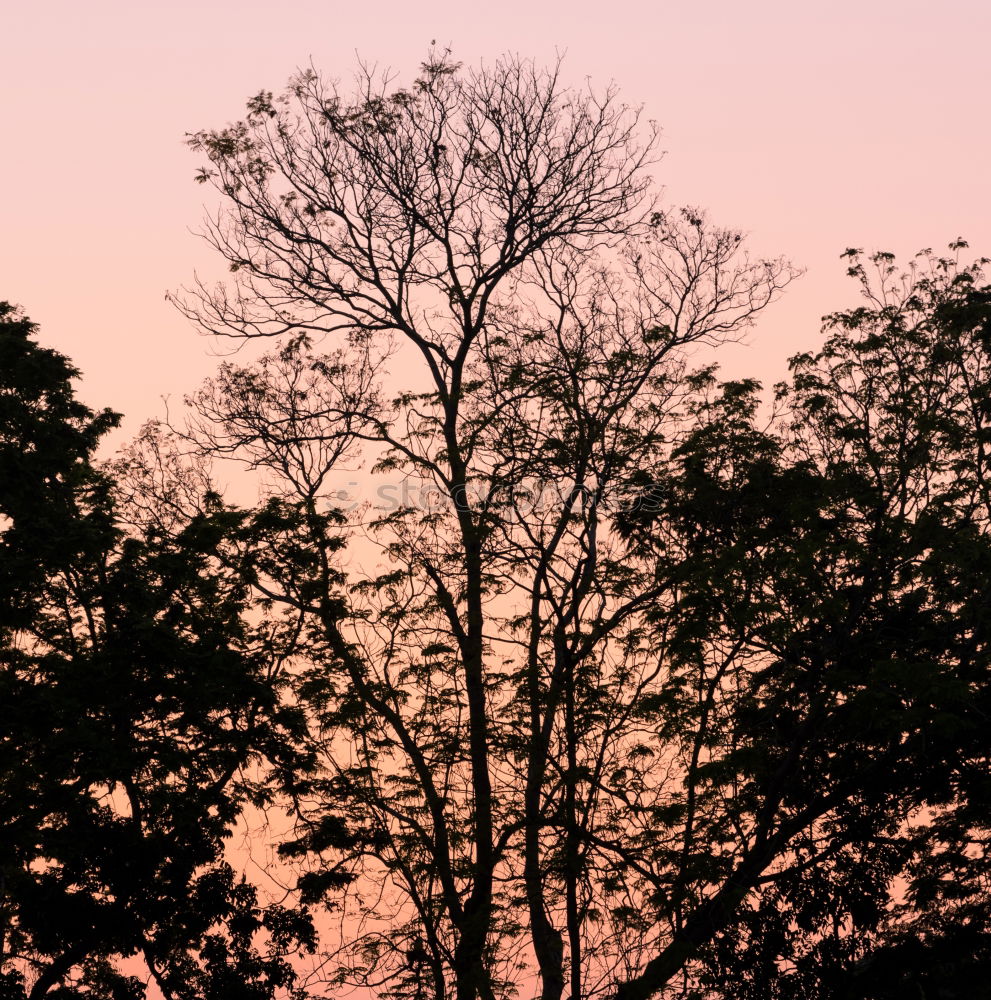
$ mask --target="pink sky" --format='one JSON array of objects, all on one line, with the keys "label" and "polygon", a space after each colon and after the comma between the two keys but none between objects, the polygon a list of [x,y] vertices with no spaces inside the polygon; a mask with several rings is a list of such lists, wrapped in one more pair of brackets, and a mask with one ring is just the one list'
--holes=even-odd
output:
[{"label": "pink sky", "polygon": [[809,272],[763,320],[746,347],[725,354],[730,372],[777,379],[788,353],[816,345],[819,315],[851,303],[854,291],[837,256],[846,246],[891,249],[902,255],[964,235],[975,252],[991,256],[991,136],[986,123],[991,67],[991,5],[986,0],[834,2],[828,5],[778,2],[641,3],[619,0],[594,4],[509,0],[503,3],[383,2],[352,4],[298,0],[151,4],[140,0],[38,1],[5,4],[0,21],[4,137],[0,168],[0,297],[19,302],[42,327],[42,340],[69,354],[84,371],[84,399],[125,411],[127,434],[162,410],[161,395],[182,396],[216,365],[210,348],[163,299],[197,268],[209,275],[213,259],[189,231],[199,224],[206,190],[192,182],[197,160],[183,145],[183,133],[240,117],[247,97],[263,88],[278,90],[297,66],[310,62],[329,74],[350,78],[358,54],[410,79],[433,38],[470,63],[510,50],[546,62],[566,50],[565,78],[604,85],[612,80],[663,127],[666,156],[656,171],[669,202],[705,205],[716,222],[748,230],[757,253],[787,256]]}]

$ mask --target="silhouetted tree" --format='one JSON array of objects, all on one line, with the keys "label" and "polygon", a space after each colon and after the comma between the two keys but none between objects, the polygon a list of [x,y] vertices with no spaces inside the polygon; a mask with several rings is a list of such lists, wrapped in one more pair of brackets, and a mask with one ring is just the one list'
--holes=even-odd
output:
[{"label": "silhouetted tree", "polygon": [[[480,71],[464,71],[444,55],[433,55],[408,91],[365,77],[353,98],[305,72],[280,99],[258,94],[244,121],[190,140],[210,160],[199,179],[216,185],[226,204],[206,233],[233,271],[232,287],[195,287],[181,306],[209,332],[238,337],[289,335],[281,348],[253,366],[228,365],[195,396],[193,437],[209,452],[238,456],[265,472],[275,494],[310,511],[296,551],[312,554],[306,567],[270,559],[255,581],[267,598],[304,614],[309,624],[299,697],[310,707],[320,770],[289,787],[300,833],[282,852],[306,860],[302,897],[339,909],[340,947],[323,969],[328,982],[367,985],[386,995],[502,997],[537,973],[544,998],[598,994],[634,979],[670,931],[663,887],[629,889],[617,871],[637,864],[636,825],[683,822],[665,800],[681,780],[678,743],[652,745],[667,713],[659,697],[672,670],[661,610],[677,599],[677,581],[612,531],[610,509],[668,454],[684,401],[687,348],[736,336],[793,274],[781,262],[748,262],[738,233],[715,229],[696,211],[656,213],[645,174],[654,138],[612,94],[569,90],[550,72],[512,58]],[[330,506],[328,478],[340,461],[363,447],[380,469],[429,486],[440,500],[354,521],[383,570],[366,576],[334,559],[320,515]],[[378,385],[390,365],[408,390],[388,399]],[[321,355],[310,337],[334,330],[346,345]],[[723,872],[715,865],[707,883],[718,894]],[[686,880],[698,858],[678,855]],[[630,784],[647,769],[650,789]]]},{"label": "silhouetted tree", "polygon": [[713,963],[701,980],[722,997],[880,997],[892,995],[969,996],[989,947],[988,819],[989,604],[991,576],[987,474],[991,388],[991,289],[982,284],[981,264],[960,267],[958,242],[949,258],[922,252],[903,275],[890,254],[848,254],[867,301],[859,308],[827,317],[825,347],[817,354],[793,358],[791,382],[778,387],[779,419],[771,429],[759,429],[757,385],[701,379],[695,430],[676,449],[664,475],[650,485],[656,503],[627,514],[625,530],[641,552],[656,552],[660,571],[679,577],[679,601],[664,613],[674,667],[661,689],[666,726],[685,727],[687,764],[670,851],[657,856],[659,830],[648,830],[635,858],[659,858],[677,874],[667,890],[673,924],[670,942],[620,996],[644,996],[667,980],[686,954],[705,954]]},{"label": "silhouetted tree", "polygon": [[250,793],[262,794],[249,766],[263,755],[280,767],[297,761],[286,740],[298,722],[279,702],[285,623],[249,619],[250,598],[242,576],[224,567],[217,553],[236,536],[244,548],[262,529],[251,515],[226,509],[214,496],[197,515],[166,533],[157,523],[131,524],[113,479],[93,466],[93,449],[118,417],[108,411],[94,413],[75,398],[70,381],[78,374],[64,357],[35,343],[33,325],[5,302],[0,305],[0,948],[0,992],[5,998],[144,997],[145,983],[120,971],[120,959],[140,955],[165,998],[268,997],[295,978],[283,956],[309,942],[311,929],[305,912],[258,904],[257,893],[224,861],[223,844]]}]

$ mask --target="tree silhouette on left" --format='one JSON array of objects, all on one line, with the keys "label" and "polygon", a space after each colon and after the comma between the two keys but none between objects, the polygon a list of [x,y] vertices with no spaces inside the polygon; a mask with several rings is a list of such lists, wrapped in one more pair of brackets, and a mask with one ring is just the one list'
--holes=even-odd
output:
[{"label": "tree silhouette on left", "polygon": [[159,520],[128,524],[126,503],[111,477],[94,466],[94,449],[120,418],[109,410],[95,412],[76,399],[71,382],[78,374],[65,357],[36,343],[34,324],[6,302],[0,304],[0,995],[5,998],[76,997],[117,1000],[145,995],[145,982],[121,971],[120,959],[139,955],[168,1000],[233,995],[261,1000],[294,980],[284,954],[306,946],[312,932],[305,914],[259,905],[256,891],[223,860],[224,842],[248,795],[247,768],[261,753],[278,760],[292,716],[277,707],[279,638],[270,625],[246,626],[247,589],[216,558],[218,547],[251,519],[208,498],[199,511],[164,530]]}]

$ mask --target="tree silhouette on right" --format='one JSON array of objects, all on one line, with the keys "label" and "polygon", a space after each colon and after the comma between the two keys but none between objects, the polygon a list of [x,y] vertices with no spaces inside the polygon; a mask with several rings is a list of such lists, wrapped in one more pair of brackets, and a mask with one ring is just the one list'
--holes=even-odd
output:
[{"label": "tree silhouette on right", "polygon": [[681,666],[667,679],[667,702],[655,716],[669,732],[686,734],[677,830],[666,861],[673,878],[665,894],[673,930],[669,943],[618,995],[649,996],[684,962],[682,949],[704,956],[694,995],[785,997],[986,996],[978,976],[990,957],[988,839],[989,594],[991,570],[988,446],[991,441],[991,289],[982,283],[984,262],[959,266],[960,240],[945,258],[924,250],[903,273],[890,254],[848,251],[849,273],[861,283],[864,305],[826,318],[827,339],[821,351],[792,358],[790,381],[777,387],[778,413],[771,429],[757,429],[758,391],[753,383],[718,384],[706,375],[694,408],[697,424],[656,486],[655,510],[631,510],[624,522],[625,535],[681,579],[679,599],[664,616]]}]

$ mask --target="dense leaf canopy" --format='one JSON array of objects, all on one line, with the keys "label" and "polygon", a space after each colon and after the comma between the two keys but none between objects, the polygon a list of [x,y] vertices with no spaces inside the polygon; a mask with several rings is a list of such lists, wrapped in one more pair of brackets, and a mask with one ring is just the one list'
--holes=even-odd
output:
[{"label": "dense leaf canopy", "polygon": [[[255,890],[235,876],[222,849],[247,795],[248,767],[262,755],[284,764],[294,758],[284,739],[296,721],[279,703],[281,640],[269,627],[249,625],[249,591],[239,575],[221,568],[218,550],[247,520],[214,502],[168,537],[151,526],[127,525],[116,484],[90,462],[101,434],[117,421],[112,413],[94,414],[75,399],[70,380],[77,374],[61,355],[36,345],[33,326],[5,305],[0,313],[0,461],[1,567],[5,599],[0,606],[0,949],[4,996],[143,997],[145,983],[119,971],[118,960],[140,954],[166,995],[188,998],[225,995],[223,983],[232,979],[240,996],[266,997],[293,978],[281,956],[298,935],[305,944],[310,932],[305,915],[258,907]],[[253,932],[267,927],[269,944],[261,954],[252,945]]]}]

